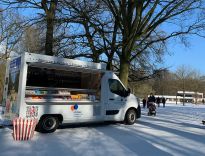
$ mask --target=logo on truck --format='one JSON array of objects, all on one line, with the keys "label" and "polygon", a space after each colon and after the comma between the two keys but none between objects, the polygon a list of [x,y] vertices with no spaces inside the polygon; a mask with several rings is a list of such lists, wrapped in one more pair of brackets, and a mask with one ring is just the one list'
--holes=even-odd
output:
[{"label": "logo on truck", "polygon": [[82,112],[77,109],[79,108],[78,104],[74,104],[76,105],[72,105],[70,108],[73,113],[73,117],[77,118],[82,117]]},{"label": "logo on truck", "polygon": [[77,110],[78,110],[78,104],[74,104],[76,105],[72,105],[71,108],[72,111]]}]

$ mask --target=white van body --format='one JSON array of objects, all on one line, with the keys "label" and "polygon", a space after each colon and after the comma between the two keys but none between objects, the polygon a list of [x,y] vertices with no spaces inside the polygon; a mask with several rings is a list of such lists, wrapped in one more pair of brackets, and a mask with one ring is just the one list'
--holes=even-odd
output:
[{"label": "white van body", "polygon": [[[49,123],[57,121],[50,120],[46,122],[42,120],[48,117],[53,117],[58,120],[57,126],[62,123],[78,123],[89,122],[112,121],[123,121],[128,118],[135,119],[140,117],[141,113],[138,99],[134,95],[129,93],[116,75],[111,71],[106,71],[105,64],[87,62],[37,54],[25,53],[19,57],[11,60],[7,68],[4,88],[3,107],[3,118],[11,122],[14,117],[32,118],[36,118],[43,122],[49,126]],[[130,110],[132,110],[130,116],[130,112],[126,118],[126,114]],[[134,111],[135,117],[131,116]],[[45,132],[51,132],[56,130],[47,131]],[[133,124],[133,121],[128,123]],[[52,127],[52,128],[56,129],[56,127]]]}]

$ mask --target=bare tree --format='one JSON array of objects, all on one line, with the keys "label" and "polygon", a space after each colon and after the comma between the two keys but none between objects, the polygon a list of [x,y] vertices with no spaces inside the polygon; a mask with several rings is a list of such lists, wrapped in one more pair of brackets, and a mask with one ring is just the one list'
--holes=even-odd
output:
[{"label": "bare tree", "polygon": [[35,17],[34,17],[27,22],[30,22],[35,23],[45,19],[46,23],[46,34],[45,49],[45,53],[48,55],[54,55],[53,48],[53,44],[54,36],[53,38],[55,22],[55,17],[57,8],[58,0],[20,0],[22,1],[16,0],[0,0],[0,4],[1,4],[7,7],[7,9],[13,8],[18,9],[35,9],[42,10],[44,11],[44,15],[40,12],[37,13],[41,16]]},{"label": "bare tree", "polygon": [[14,50],[18,43],[20,39],[22,32],[20,28],[21,19],[20,18],[17,12],[9,11],[3,11],[3,9],[0,9],[0,104],[2,101],[3,97],[2,97],[4,89],[5,74],[6,68],[7,59],[10,57],[12,49],[13,50]]},{"label": "bare tree", "polygon": [[[81,51],[65,57],[73,58],[78,57],[84,57],[92,59],[92,61],[97,62],[102,62],[107,63],[107,69],[112,70],[113,68],[113,60],[115,60],[115,54],[118,50],[117,44],[117,39],[119,34],[117,26],[111,15],[106,13],[107,11],[104,5],[101,1],[92,1],[86,0],[82,1],[80,0],[74,1],[66,0],[62,2],[64,5],[63,9],[64,13],[67,11],[69,15],[66,17],[63,15],[61,19],[62,23],[64,20],[67,24],[67,27],[73,28],[69,34],[65,32],[64,37],[71,41],[70,43],[76,46],[77,51]],[[75,30],[77,26],[79,29]]]},{"label": "bare tree", "polygon": [[43,45],[41,41],[42,40],[39,29],[38,27],[30,26],[26,28],[25,29],[22,37],[21,44],[22,47],[20,48],[23,52],[24,51],[32,53],[40,53],[44,50],[41,49],[43,49]]},{"label": "bare tree", "polygon": [[21,38],[23,32],[21,26],[22,20],[18,12],[15,12],[11,10],[9,11],[4,11],[0,12],[0,39],[1,51],[3,59],[6,59],[10,57],[10,55],[11,51],[15,49],[19,42]]},{"label": "bare tree", "polygon": [[53,50],[53,35],[55,16],[58,0],[50,0],[52,1],[46,0],[41,0],[41,6],[45,12],[46,16],[47,29],[46,34],[45,52],[48,55],[54,55]]},{"label": "bare tree", "polygon": [[[172,72],[166,69],[159,70],[155,71],[155,74],[150,76],[147,80],[141,80],[134,82],[131,83],[131,88],[135,86],[135,92],[136,92],[140,95],[144,92],[143,88],[139,88],[144,84],[149,85],[149,88],[152,88],[152,92],[155,92],[156,94],[163,95],[171,95],[173,96],[177,94],[177,91],[183,91],[185,94],[185,91],[191,91],[196,93],[195,97],[196,101],[194,102],[197,102],[197,92],[201,92],[204,93],[205,80],[204,78],[199,71],[189,66],[184,65],[180,66],[179,66],[175,72]],[[143,72],[138,74],[143,75]]]},{"label": "bare tree", "polygon": [[181,67],[180,65],[176,71],[176,78],[178,79],[179,85],[183,92],[183,106],[185,103],[185,91],[186,91],[188,87],[187,86],[189,85],[190,81],[191,78],[192,80],[193,76],[194,70],[191,68],[187,66],[183,65]]},{"label": "bare tree", "polygon": [[[126,85],[128,81],[130,62],[137,57],[152,45],[158,42],[163,42],[171,38],[182,35],[190,33],[197,33],[195,30],[199,27],[199,23],[201,20],[197,19],[189,22],[185,22],[189,19],[190,21],[190,16],[191,11],[201,8],[201,0],[172,0],[168,1],[156,0],[155,1],[149,0],[145,1],[141,0],[119,0],[121,1],[113,0],[103,0],[103,1],[112,14],[116,22],[117,20],[117,26],[120,30],[122,35],[121,40],[121,50],[118,54],[120,59],[120,78],[124,83]],[[166,23],[172,23],[176,29],[169,33],[160,33],[159,29],[161,25]]]},{"label": "bare tree", "polygon": [[[57,45],[56,47],[57,55],[70,58],[81,57],[85,57],[91,59],[96,62],[103,62],[107,63],[108,69],[112,69],[113,64],[118,66],[120,72],[119,76],[123,83],[127,86],[129,72],[135,68],[130,68],[137,64],[137,69],[142,66],[150,68],[155,64],[150,62],[160,62],[160,58],[166,49],[166,41],[171,38],[176,37],[180,37],[180,39],[184,40],[183,36],[187,34],[198,34],[198,30],[201,30],[203,17],[199,16],[202,4],[202,0],[172,0],[168,1],[158,0],[154,1],[150,0],[104,0],[100,1],[78,0],[74,1],[68,0],[63,1],[53,0],[50,1],[46,0],[26,0],[22,1],[16,0],[10,1],[0,0],[1,3],[6,5],[10,8],[23,8],[40,9],[39,15],[29,21],[35,22],[45,20],[46,22],[46,42],[45,44],[46,54],[53,55],[53,44]],[[175,28],[169,31],[164,30],[162,26],[166,26],[171,25]],[[54,39],[53,34],[58,37]],[[65,51],[71,51],[69,54]]]},{"label": "bare tree", "polygon": [[[103,62],[107,64],[107,69],[110,70],[116,69],[119,70],[120,63],[119,58],[122,45],[121,43],[122,34],[118,26],[117,22],[113,17],[108,11],[105,4],[100,1],[91,1],[87,0],[81,1],[82,0],[74,1],[67,0],[62,2],[64,7],[62,9],[65,15],[66,10],[69,12],[67,17],[63,16],[61,20],[67,22],[67,28],[74,27],[74,29],[69,31],[73,33],[61,35],[71,41],[70,42],[69,46],[75,45],[78,52],[76,52],[71,55],[69,54],[63,56],[66,57],[73,58],[78,57],[82,57],[91,58],[95,62]],[[148,68],[154,69],[153,65],[160,62],[161,57],[164,53],[165,41],[157,44],[149,46],[143,53],[132,59],[135,65],[131,66],[137,69],[132,68],[132,71],[141,68],[148,70]],[[158,32],[159,37],[163,32]],[[136,45],[133,49],[140,48]],[[77,27],[80,29],[76,30],[76,28]],[[137,62],[137,67],[135,66]]]}]

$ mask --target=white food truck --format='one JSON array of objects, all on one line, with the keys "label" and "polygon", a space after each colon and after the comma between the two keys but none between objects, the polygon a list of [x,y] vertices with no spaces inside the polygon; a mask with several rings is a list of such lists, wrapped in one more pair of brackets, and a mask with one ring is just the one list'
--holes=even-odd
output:
[{"label": "white food truck", "polygon": [[37,54],[25,53],[20,56],[9,61],[6,72],[3,99],[3,117],[5,121],[11,121],[14,117],[33,118],[37,118],[39,121],[37,126],[37,130],[46,133],[55,131],[59,124],[68,123],[98,122],[103,121],[124,121],[128,124],[134,124],[135,120],[140,117],[141,112],[138,98],[131,94],[129,89],[126,89],[117,76],[111,71],[106,71],[105,64],[87,62],[76,60],[67,59]]}]

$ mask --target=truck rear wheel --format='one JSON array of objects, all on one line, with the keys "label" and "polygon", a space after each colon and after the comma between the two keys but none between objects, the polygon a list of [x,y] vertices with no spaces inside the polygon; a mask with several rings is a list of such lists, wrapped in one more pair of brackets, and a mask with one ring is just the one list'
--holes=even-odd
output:
[{"label": "truck rear wheel", "polygon": [[58,127],[59,125],[59,121],[57,117],[49,116],[44,116],[46,117],[42,117],[39,122],[37,126],[37,130],[43,133],[51,133],[55,131]]},{"label": "truck rear wheel", "polygon": [[135,110],[131,109],[129,110],[128,110],[125,116],[125,123],[129,125],[131,125],[135,123],[136,119],[136,114]]}]

